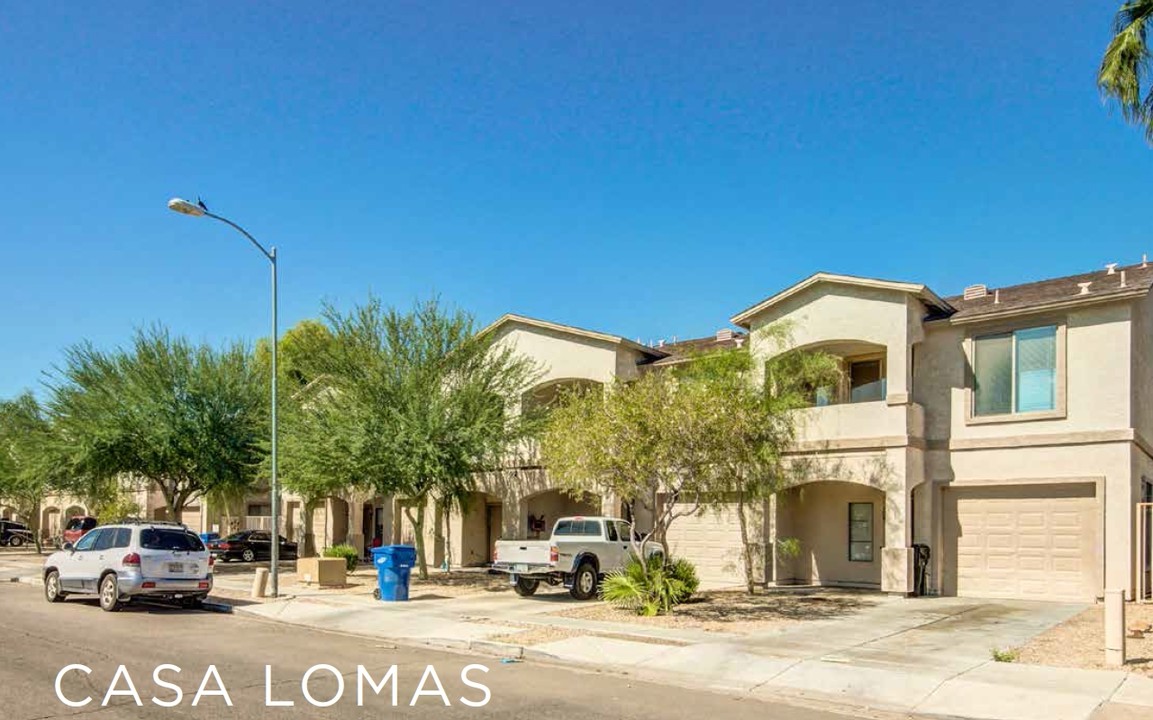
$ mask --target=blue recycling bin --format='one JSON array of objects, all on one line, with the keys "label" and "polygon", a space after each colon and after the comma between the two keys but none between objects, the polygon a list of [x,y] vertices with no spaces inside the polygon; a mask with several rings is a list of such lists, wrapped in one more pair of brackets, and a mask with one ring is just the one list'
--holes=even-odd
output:
[{"label": "blue recycling bin", "polygon": [[378,587],[374,594],[377,599],[384,601],[407,601],[409,597],[410,572],[416,561],[416,552],[414,546],[400,545],[389,545],[372,549],[373,561],[378,574]]}]

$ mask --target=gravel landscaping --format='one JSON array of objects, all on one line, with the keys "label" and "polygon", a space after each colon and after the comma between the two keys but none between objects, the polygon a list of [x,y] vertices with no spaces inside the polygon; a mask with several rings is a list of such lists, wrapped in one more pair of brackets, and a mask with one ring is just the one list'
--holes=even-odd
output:
[{"label": "gravel landscaping", "polygon": [[648,626],[678,629],[690,629],[717,632],[746,633],[757,632],[792,623],[841,617],[852,614],[877,604],[868,592],[817,590],[795,591],[783,590],[748,595],[743,590],[703,591],[665,616],[643,617],[601,602],[555,613],[560,616],[601,621],[631,623]]},{"label": "gravel landscaping", "polygon": [[[1037,636],[1018,650],[1017,661],[1023,663],[1054,666],[1099,669],[1118,669],[1104,664],[1104,609],[1102,605],[1095,605],[1067,621]],[[1128,660],[1124,669],[1153,677],[1153,633],[1146,633],[1144,638],[1127,638],[1126,645]],[[1153,604],[1128,604],[1126,610],[1126,628],[1153,626]]]}]

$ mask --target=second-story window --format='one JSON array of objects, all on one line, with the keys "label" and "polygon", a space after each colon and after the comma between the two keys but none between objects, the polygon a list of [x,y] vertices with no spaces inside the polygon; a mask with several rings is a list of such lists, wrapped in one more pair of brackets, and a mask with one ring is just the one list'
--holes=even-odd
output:
[{"label": "second-story window", "polygon": [[983,336],[975,338],[973,355],[974,389],[973,414],[979,416],[1047,411],[1056,409],[1056,326],[1045,326]]},{"label": "second-story window", "polygon": [[850,402],[856,403],[877,401],[885,399],[885,379],[882,359],[853,361],[849,363]]}]

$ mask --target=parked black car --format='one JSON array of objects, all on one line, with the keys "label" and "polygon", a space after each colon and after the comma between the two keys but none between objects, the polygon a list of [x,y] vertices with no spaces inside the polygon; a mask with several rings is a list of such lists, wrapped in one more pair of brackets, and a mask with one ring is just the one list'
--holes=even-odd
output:
[{"label": "parked black car", "polygon": [[[212,555],[224,561],[236,559],[251,562],[260,559],[269,559],[271,554],[271,532],[257,530],[242,530],[225,538],[211,541],[207,545]],[[279,555],[281,559],[294,559],[297,555],[297,544],[290,542],[281,535]]]},{"label": "parked black car", "polygon": [[27,526],[21,523],[10,520],[0,520],[0,546],[6,546],[19,547],[27,543],[31,543],[33,540],[31,532]]}]

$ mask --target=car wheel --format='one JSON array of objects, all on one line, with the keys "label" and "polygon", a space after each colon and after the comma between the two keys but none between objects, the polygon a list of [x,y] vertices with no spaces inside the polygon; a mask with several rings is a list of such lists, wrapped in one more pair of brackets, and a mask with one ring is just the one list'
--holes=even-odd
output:
[{"label": "car wheel", "polygon": [[66,595],[61,589],[59,574],[56,570],[51,570],[45,578],[45,596],[48,602],[55,603],[61,602],[65,599]]},{"label": "car wheel", "polygon": [[99,601],[101,609],[107,612],[115,612],[120,608],[121,602],[119,596],[117,580],[115,575],[110,573],[101,580],[100,586]]},{"label": "car wheel", "polygon": [[514,587],[516,594],[523,597],[528,597],[534,595],[539,586],[539,581],[534,579],[518,577]]},{"label": "car wheel", "polygon": [[253,550],[249,548],[244,550],[241,555],[242,560],[246,562],[253,562],[255,559],[255,554]]},{"label": "car wheel", "polygon": [[18,535],[14,535],[9,539],[8,544],[12,547],[21,547],[24,541],[22,537]]},{"label": "car wheel", "polygon": [[570,594],[573,598],[582,601],[591,599],[595,596],[597,588],[597,573],[592,563],[584,562],[578,568],[574,576]]}]

